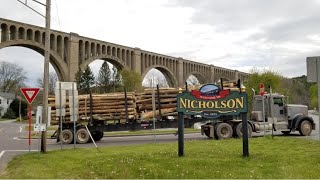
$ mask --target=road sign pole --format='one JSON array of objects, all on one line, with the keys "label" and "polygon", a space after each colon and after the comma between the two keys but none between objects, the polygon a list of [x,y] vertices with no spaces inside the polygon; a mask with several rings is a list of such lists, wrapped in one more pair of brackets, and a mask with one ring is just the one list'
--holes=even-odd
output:
[{"label": "road sign pole", "polygon": [[28,122],[29,120],[28,125],[29,123],[28,132],[28,137],[29,151],[30,153],[31,139],[31,124],[32,112],[31,114],[32,108],[32,103],[35,98],[39,92],[40,90],[40,88],[20,88],[21,91],[24,96],[28,102],[29,103],[28,114]]},{"label": "road sign pole", "polygon": [[32,106],[30,102],[28,110],[28,139],[29,151],[30,153],[31,145],[31,121],[32,115],[31,110],[32,112]]},{"label": "road sign pole", "polygon": [[243,157],[249,157],[249,152],[248,137],[248,128],[247,113],[241,113],[242,115],[242,125],[243,141]]}]

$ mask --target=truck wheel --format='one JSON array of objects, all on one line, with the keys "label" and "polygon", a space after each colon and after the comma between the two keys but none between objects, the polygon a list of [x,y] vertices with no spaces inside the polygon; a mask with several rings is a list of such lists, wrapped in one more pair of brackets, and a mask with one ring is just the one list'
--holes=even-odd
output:
[{"label": "truck wheel", "polygon": [[94,141],[98,141],[102,139],[104,135],[103,131],[94,131],[91,133],[94,140]]},{"label": "truck wheel", "polygon": [[73,132],[69,129],[64,129],[60,134],[59,138],[62,143],[67,144],[71,144],[73,141]]},{"label": "truck wheel", "polygon": [[312,131],[312,126],[310,122],[306,120],[303,120],[300,124],[299,129],[299,133],[304,136],[310,136],[310,135]]},{"label": "truck wheel", "polygon": [[[239,138],[242,138],[243,137],[242,128],[242,122],[238,123],[235,127],[235,136]],[[247,124],[248,134],[248,138],[252,137],[252,128],[250,124]]]},{"label": "truck wheel", "polygon": [[231,138],[233,133],[231,125],[230,125],[227,123],[219,123],[216,127],[215,133],[216,132],[217,139],[226,139]]},{"label": "truck wheel", "polygon": [[80,144],[84,144],[88,142],[90,138],[88,131],[84,128],[81,128],[77,130],[76,135],[76,142]]},{"label": "truck wheel", "polygon": [[285,135],[289,135],[291,131],[280,131]]}]

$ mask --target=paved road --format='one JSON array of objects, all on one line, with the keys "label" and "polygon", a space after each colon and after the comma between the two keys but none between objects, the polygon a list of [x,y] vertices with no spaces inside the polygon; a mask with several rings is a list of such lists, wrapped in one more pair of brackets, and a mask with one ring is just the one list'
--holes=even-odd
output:
[{"label": "paved road", "polygon": [[[27,139],[22,139],[16,138],[27,134],[27,132],[22,131],[24,125],[16,123],[10,121],[0,122],[0,172],[2,172],[9,161],[16,155],[23,153],[28,153],[29,150],[28,141]],[[166,142],[177,142],[178,135],[177,137],[172,134],[168,135],[160,135],[152,136],[154,135],[144,136],[136,136],[114,137],[104,137],[101,141],[97,142],[98,147],[108,146],[125,145],[140,144],[151,143],[155,142],[155,138],[157,143]],[[305,137],[299,135],[299,132],[295,132],[289,135],[292,137],[319,140],[319,120],[318,116],[311,114],[316,123],[317,129],[312,132],[311,136]],[[201,136],[200,133],[195,133],[191,134],[186,134],[185,137],[186,140],[208,140],[205,136]],[[47,144],[47,149],[50,150],[59,149],[61,148],[60,144],[53,139],[48,139]],[[39,139],[33,139],[31,142],[31,150],[38,151],[40,143]],[[75,145],[78,148],[90,148],[95,147],[94,144],[90,143],[89,144]],[[264,136],[264,132],[259,133],[253,133],[254,137]],[[72,144],[68,145],[63,145],[62,149],[71,148],[75,146]],[[282,132],[273,132],[277,136],[282,136]],[[267,132],[266,134],[271,134],[271,132]]]}]

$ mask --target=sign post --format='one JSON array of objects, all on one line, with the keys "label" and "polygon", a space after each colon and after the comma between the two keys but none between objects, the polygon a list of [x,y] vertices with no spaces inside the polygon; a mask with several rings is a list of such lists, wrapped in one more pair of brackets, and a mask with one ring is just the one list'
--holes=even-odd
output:
[{"label": "sign post", "polygon": [[[317,83],[318,97],[318,109],[319,127],[320,125],[320,56],[317,56],[313,57],[307,57],[306,62],[307,60],[307,82],[315,82]],[[320,127],[318,128],[319,130],[319,141],[320,139]]]},{"label": "sign post", "polygon": [[35,98],[39,92],[40,90],[40,88],[20,88],[21,91],[24,96],[28,102],[29,105],[28,110],[28,125],[29,123],[28,132],[28,137],[29,151],[30,153],[31,139],[31,127],[32,111],[32,103]]},{"label": "sign post", "polygon": [[184,156],[184,123],[183,114],[182,112],[178,112],[178,156]]}]

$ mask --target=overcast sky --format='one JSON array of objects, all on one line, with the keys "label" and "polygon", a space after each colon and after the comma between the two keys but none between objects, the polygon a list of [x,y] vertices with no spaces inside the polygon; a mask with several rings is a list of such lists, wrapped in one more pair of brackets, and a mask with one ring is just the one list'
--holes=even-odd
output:
[{"label": "overcast sky", "polygon": [[[320,0],[179,0],[71,0],[52,0],[52,28],[66,32],[74,32],[84,36],[133,47],[137,47],[150,51],[223,67],[248,72],[253,68],[264,69],[271,69],[287,77],[306,75],[306,56],[320,56]],[[31,50],[11,47],[0,50],[0,60],[18,63],[25,67],[30,81],[41,75],[44,57]],[[41,26],[45,24],[44,18],[25,7],[16,0],[0,0],[0,17]],[[28,4],[44,13],[44,8],[29,0]]]}]

